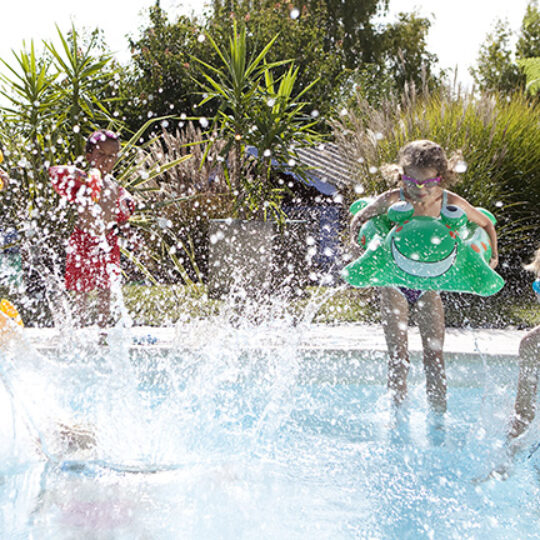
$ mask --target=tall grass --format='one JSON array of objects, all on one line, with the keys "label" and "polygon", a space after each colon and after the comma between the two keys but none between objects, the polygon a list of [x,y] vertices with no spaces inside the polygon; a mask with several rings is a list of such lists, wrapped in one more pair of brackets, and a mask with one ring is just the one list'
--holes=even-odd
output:
[{"label": "tall grass", "polygon": [[463,152],[468,167],[455,191],[474,204],[492,210],[499,220],[497,227],[500,240],[500,251],[503,262],[526,258],[539,240],[540,222],[540,177],[538,170],[540,159],[540,130],[538,102],[518,93],[511,96],[483,95],[479,96],[446,88],[433,93],[425,91],[420,94],[410,87],[400,99],[388,99],[376,110],[364,101],[358,101],[355,107],[334,123],[335,138],[343,153],[356,164],[348,195],[351,201],[363,190],[368,194],[380,193],[389,187],[379,173],[381,164],[394,162],[401,147],[408,141],[427,138],[439,143],[450,153],[459,150]]},{"label": "tall grass", "polygon": [[[146,252],[145,263],[148,273],[167,283],[180,281],[189,286],[202,282],[205,274],[208,223],[210,219],[226,218],[232,215],[235,203],[235,199],[226,180],[224,172],[223,141],[217,141],[209,148],[205,147],[206,139],[203,131],[189,121],[181,131],[177,129],[175,134],[165,130],[146,146],[144,158],[139,162],[145,170],[161,170],[160,175],[145,183],[145,188],[138,193],[145,209],[134,222],[143,231],[147,240],[146,245],[154,247]],[[169,163],[177,163],[174,168],[168,167]],[[227,159],[233,159],[232,150]]]}]

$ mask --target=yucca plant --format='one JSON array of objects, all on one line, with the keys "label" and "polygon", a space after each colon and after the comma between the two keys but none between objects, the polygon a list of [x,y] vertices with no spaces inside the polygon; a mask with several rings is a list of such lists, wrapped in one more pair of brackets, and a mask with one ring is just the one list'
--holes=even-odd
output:
[{"label": "yucca plant", "polygon": [[[51,42],[46,44],[47,53],[38,58],[32,42],[29,50],[14,54],[15,65],[8,65],[8,72],[3,78],[3,93],[10,103],[1,109],[0,138],[10,175],[14,180],[0,198],[4,221],[13,225],[22,233],[21,244],[26,267],[27,282],[40,282],[28,297],[37,298],[55,279],[58,285],[65,238],[72,227],[75,211],[72,205],[68,205],[54,193],[48,175],[48,167],[53,164],[73,164],[84,167],[83,145],[85,136],[99,126],[122,132],[123,125],[108,110],[107,88],[111,82],[114,71],[108,69],[110,56],[100,51],[94,34],[86,44],[81,42],[74,28],[66,38],[59,32],[61,46],[58,50]],[[123,144],[117,169],[119,182],[123,184],[137,197],[149,189],[148,184],[157,176],[190,157],[186,155],[171,163],[161,163],[155,168],[145,166],[146,150],[140,143],[141,134],[152,125],[165,119],[157,118],[149,121]],[[153,209],[142,208],[138,220],[143,223]],[[161,205],[171,204],[161,200]],[[45,308],[42,303],[37,310]]]},{"label": "yucca plant", "polygon": [[[232,162],[225,162],[225,174],[236,197],[236,213],[244,218],[249,216],[283,218],[279,205],[283,190],[269,184],[271,162],[275,163],[305,175],[295,158],[295,146],[307,146],[315,143],[318,137],[313,129],[316,123],[304,110],[306,104],[299,100],[312,86],[295,95],[293,89],[299,72],[293,68],[290,60],[267,63],[266,58],[278,36],[274,36],[260,51],[250,50],[245,28],[238,30],[235,21],[228,49],[219,47],[209,34],[205,34],[220,61],[217,65],[211,65],[197,58],[193,58],[198,64],[205,82],[201,83],[203,96],[202,105],[214,99],[218,104],[218,112],[209,130],[213,137],[207,147],[208,151],[216,140],[225,140],[221,157],[227,157],[232,150]],[[258,159],[245,160],[247,146],[257,148]],[[290,66],[280,78],[275,79],[276,70],[286,65]]]},{"label": "yucca plant", "polygon": [[69,163],[80,162],[83,158],[84,135],[99,126],[119,127],[100,96],[111,80],[113,72],[106,69],[111,56],[97,51],[96,32],[85,42],[81,43],[81,38],[74,27],[65,37],[57,26],[61,47],[57,48],[52,42],[44,42],[47,53],[38,57],[32,40],[29,50],[13,51],[14,64],[1,59],[8,71],[2,76],[3,88],[2,93],[9,105],[0,108],[1,119],[0,138],[12,175],[20,181],[9,194],[9,204],[5,209],[14,221],[24,220],[30,215],[35,218],[36,214],[46,219],[56,202],[47,178],[47,169],[51,163]]}]

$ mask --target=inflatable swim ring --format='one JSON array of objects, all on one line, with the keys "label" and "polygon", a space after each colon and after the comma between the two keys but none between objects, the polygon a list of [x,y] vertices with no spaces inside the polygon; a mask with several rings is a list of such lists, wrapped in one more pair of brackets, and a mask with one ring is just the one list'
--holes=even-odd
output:
[{"label": "inflatable swim ring", "polygon": [[[455,205],[448,205],[442,208],[440,217],[414,216],[414,207],[406,201],[399,201],[391,206],[386,215],[376,216],[364,224],[359,232],[358,243],[366,250],[359,258],[345,267],[342,272],[343,279],[352,285],[358,287],[380,286],[387,287],[401,286],[421,290],[441,290],[472,293],[484,296],[495,294],[504,286],[504,279],[489,267],[491,248],[488,236],[484,229],[473,223],[469,222],[464,211]],[[370,200],[362,199],[352,204],[350,211],[354,214],[369,204]],[[477,208],[494,222],[494,216],[486,210]]]}]

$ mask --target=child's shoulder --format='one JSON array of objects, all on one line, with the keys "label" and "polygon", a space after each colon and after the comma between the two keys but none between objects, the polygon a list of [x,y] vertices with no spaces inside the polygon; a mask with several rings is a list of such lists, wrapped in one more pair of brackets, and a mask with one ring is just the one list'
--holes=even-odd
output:
[{"label": "child's shoulder", "polygon": [[398,199],[400,198],[400,194],[401,192],[399,188],[394,188],[381,193],[377,196],[378,199],[389,200],[393,200]]},{"label": "child's shoulder", "polygon": [[447,190],[445,190],[445,191],[447,198],[447,202],[450,204],[462,204],[470,205],[470,204],[466,199],[455,193],[451,191]]}]

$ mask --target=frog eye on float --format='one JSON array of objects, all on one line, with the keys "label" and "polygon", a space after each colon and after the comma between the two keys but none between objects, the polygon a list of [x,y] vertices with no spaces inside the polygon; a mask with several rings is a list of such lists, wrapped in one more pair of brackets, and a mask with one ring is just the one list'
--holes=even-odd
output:
[{"label": "frog eye on float", "polygon": [[453,205],[445,205],[441,210],[441,219],[443,223],[449,227],[453,228],[457,228],[462,226],[467,223],[467,217],[463,209],[457,206]]},{"label": "frog eye on float", "polygon": [[409,202],[405,201],[399,201],[390,206],[387,213],[389,219],[394,222],[402,223],[412,217],[414,213],[414,207]]}]

